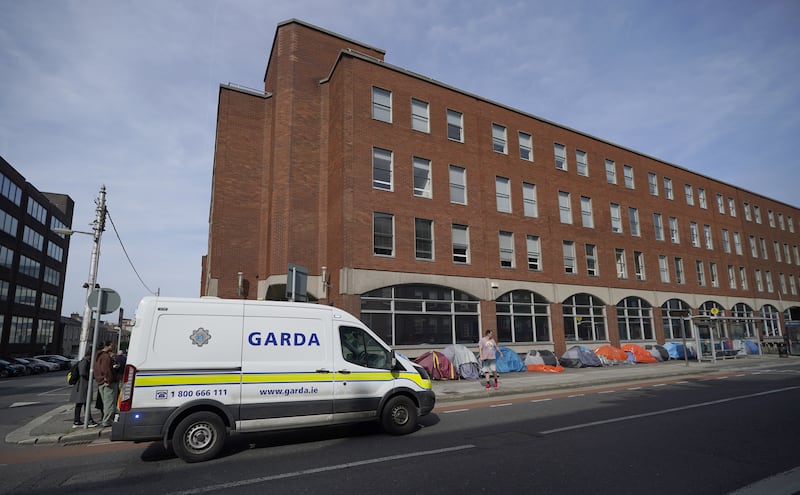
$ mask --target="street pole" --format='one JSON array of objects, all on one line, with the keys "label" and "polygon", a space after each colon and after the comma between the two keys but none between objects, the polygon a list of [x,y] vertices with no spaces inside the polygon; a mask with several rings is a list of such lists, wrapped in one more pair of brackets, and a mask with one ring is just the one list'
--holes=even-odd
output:
[{"label": "street pole", "polygon": [[[100,290],[98,296],[96,311],[97,315],[95,321],[92,346],[93,352],[90,362],[89,371],[89,379],[87,391],[84,415],[84,429],[89,428],[89,419],[91,415],[93,386],[95,382],[94,377],[94,367],[96,356],[97,343],[99,331],[99,321],[101,312],[101,308],[105,308],[105,291]],[[107,406],[104,403],[104,411]],[[87,307],[88,305],[88,297],[87,299]]]},{"label": "street pole", "polygon": [[90,331],[90,324],[92,317],[92,310],[89,306],[88,299],[97,284],[97,276],[100,253],[100,243],[103,230],[104,232],[106,209],[106,192],[105,185],[101,185],[101,187],[98,198],[96,202],[96,218],[93,224],[93,247],[91,255],[89,278],[87,284],[87,289],[84,312],[82,322],[79,349],[78,358],[82,359],[87,350]]}]

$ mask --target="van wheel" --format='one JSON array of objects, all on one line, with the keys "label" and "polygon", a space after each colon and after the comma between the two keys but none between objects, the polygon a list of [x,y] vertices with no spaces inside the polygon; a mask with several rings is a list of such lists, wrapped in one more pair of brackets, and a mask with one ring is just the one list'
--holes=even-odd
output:
[{"label": "van wheel", "polygon": [[381,421],[383,427],[386,432],[392,435],[404,435],[413,432],[417,426],[418,411],[413,401],[405,396],[396,396],[389,400],[383,410]]},{"label": "van wheel", "polygon": [[172,440],[173,448],[178,457],[189,463],[206,461],[215,457],[223,447],[227,433],[224,424],[218,415],[208,412],[197,412],[188,416],[181,421],[176,428]]}]

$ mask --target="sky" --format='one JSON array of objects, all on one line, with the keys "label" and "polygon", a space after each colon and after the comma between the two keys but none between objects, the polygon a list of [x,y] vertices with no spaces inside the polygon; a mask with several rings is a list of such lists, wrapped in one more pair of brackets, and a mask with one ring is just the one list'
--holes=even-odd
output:
[{"label": "sky", "polygon": [[[0,154],[40,191],[68,194],[75,202],[73,229],[91,231],[100,186],[105,185],[110,219],[101,241],[98,283],[119,292],[126,317],[132,316],[141,297],[151,295],[200,296],[201,258],[206,254],[219,84],[233,83],[260,90],[277,24],[294,18],[386,51],[386,62],[490,100],[797,207],[800,170],[796,145],[800,131],[800,1],[758,0],[558,0],[291,0],[0,0]],[[71,239],[62,314],[83,313],[92,244],[91,236],[75,234]]]}]

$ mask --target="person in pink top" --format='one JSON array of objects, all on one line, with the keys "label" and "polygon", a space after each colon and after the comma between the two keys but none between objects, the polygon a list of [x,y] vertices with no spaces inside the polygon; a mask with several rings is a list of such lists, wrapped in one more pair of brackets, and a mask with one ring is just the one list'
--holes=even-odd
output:
[{"label": "person in pink top", "polygon": [[494,374],[494,388],[498,388],[498,375],[496,365],[497,352],[502,357],[503,355],[495,339],[494,330],[487,329],[483,338],[480,339],[478,344],[482,370],[486,378],[486,383],[485,388],[491,389],[490,374]]}]

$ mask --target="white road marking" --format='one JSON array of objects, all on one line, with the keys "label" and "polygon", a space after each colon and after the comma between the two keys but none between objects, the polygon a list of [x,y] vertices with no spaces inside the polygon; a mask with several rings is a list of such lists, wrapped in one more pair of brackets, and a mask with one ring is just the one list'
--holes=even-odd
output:
[{"label": "white road marking", "polygon": [[535,399],[530,401],[534,403],[539,402],[543,402],[550,401],[553,399],[549,398],[546,398],[542,399]]},{"label": "white road marking", "polygon": [[471,409],[465,408],[461,408],[463,409],[458,409],[454,410],[444,411],[445,414],[450,413],[461,412],[468,411]]},{"label": "white road marking", "polygon": [[546,435],[607,424],[666,414],[697,408],[721,404],[738,400],[747,399],[783,392],[800,389],[800,386],[781,388],[757,393],[695,404],[635,415],[625,416],[617,418],[574,425],[538,432],[542,435]]},{"label": "white road marking", "polygon": [[505,403],[501,404],[494,404],[489,407],[495,408],[496,407],[501,407],[510,406],[513,404],[511,403]]},{"label": "white road marking", "polygon": [[168,495],[189,495],[230,489],[277,480],[298,477],[306,475],[342,470],[350,468],[416,457],[425,456],[436,455],[475,448],[475,445],[468,444],[453,447],[427,451],[423,451],[384,457],[335,465],[309,469],[300,471],[290,472],[255,478],[247,479],[207,486],[181,491],[171,493]]},{"label": "white road marking", "polygon": [[15,402],[10,405],[9,408],[20,407],[26,406],[39,404],[41,402]]}]

